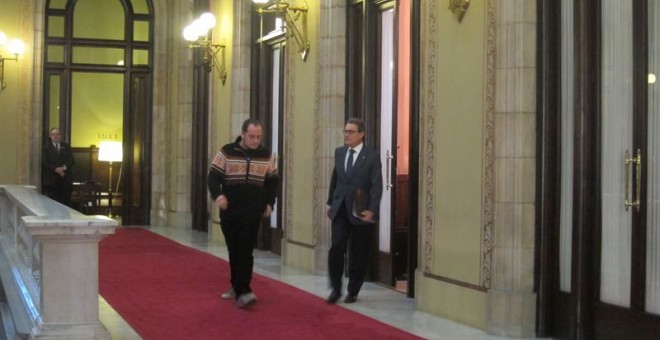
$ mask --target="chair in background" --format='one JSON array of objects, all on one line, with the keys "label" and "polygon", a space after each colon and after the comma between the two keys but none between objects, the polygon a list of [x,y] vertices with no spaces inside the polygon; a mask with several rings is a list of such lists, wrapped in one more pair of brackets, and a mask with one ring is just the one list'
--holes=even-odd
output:
[{"label": "chair in background", "polygon": [[87,215],[93,215],[102,213],[100,210],[100,202],[102,189],[102,185],[100,182],[91,180],[83,183],[74,183],[71,200],[73,209]]}]

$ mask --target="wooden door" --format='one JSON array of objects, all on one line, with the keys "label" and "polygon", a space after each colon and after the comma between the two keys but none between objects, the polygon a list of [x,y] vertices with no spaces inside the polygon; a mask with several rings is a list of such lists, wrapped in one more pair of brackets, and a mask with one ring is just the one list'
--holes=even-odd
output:
[{"label": "wooden door", "polygon": [[660,42],[660,5],[655,1],[601,0],[601,56],[600,89],[601,93],[600,186],[600,223],[593,252],[595,260],[594,293],[594,326],[596,338],[657,339],[660,334],[660,211],[660,140],[655,136],[659,133],[660,92],[654,78],[660,67]]}]

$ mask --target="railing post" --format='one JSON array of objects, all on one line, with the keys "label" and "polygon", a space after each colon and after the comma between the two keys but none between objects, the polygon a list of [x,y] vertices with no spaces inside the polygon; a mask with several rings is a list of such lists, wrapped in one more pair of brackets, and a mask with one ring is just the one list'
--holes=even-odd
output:
[{"label": "railing post", "polygon": [[114,232],[117,222],[104,216],[85,216],[38,193],[34,187],[20,186],[0,186],[0,239],[2,251],[0,258],[0,275],[14,320],[17,332],[27,335],[31,338],[110,339],[110,335],[99,320],[99,276],[98,245],[102,238]]}]

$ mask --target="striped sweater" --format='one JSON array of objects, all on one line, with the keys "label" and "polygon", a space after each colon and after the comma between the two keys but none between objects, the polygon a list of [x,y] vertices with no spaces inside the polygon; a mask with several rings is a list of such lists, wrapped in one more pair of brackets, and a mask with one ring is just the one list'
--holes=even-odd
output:
[{"label": "striped sweater", "polygon": [[227,144],[220,149],[212,161],[208,175],[208,187],[213,201],[222,194],[228,199],[228,208],[220,213],[221,218],[226,220],[237,219],[260,219],[265,209],[267,204],[274,206],[276,200],[278,175],[276,166],[269,150],[263,147],[253,150],[243,148],[240,144],[240,137],[233,143]]}]

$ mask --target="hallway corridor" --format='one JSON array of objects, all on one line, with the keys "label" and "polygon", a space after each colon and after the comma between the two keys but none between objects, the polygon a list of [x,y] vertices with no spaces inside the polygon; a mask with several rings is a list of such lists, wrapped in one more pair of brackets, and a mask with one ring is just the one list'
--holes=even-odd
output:
[{"label": "hallway corridor", "polygon": [[[365,283],[357,303],[349,305],[340,302],[336,308],[347,308],[385,323],[427,339],[469,340],[506,339],[510,338],[489,335],[482,331],[448,320],[415,310],[414,299],[406,298],[404,294],[372,283]],[[281,265],[280,257],[269,252],[255,251],[255,273],[292,285],[324,299],[329,292],[326,277],[309,273],[302,270]],[[227,252],[224,244],[209,241],[206,233],[190,230],[160,227],[147,227],[152,231],[184,245],[189,246],[227,260]],[[100,315],[101,321],[115,340],[131,340],[140,338],[122,318],[100,296]],[[222,284],[218,289],[218,296],[226,287]]]}]

